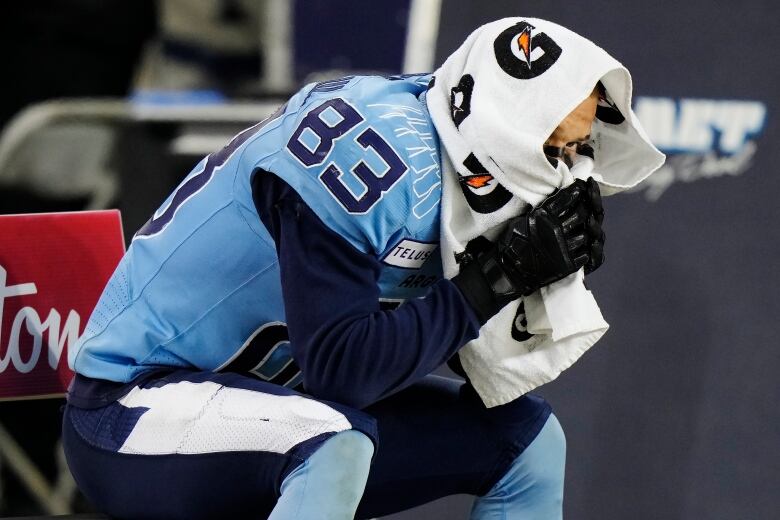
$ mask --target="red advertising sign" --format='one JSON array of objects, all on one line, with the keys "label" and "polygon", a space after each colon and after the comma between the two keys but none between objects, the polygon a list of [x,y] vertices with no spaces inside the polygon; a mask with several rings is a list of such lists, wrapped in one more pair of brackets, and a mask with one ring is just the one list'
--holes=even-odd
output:
[{"label": "red advertising sign", "polygon": [[0,400],[63,395],[73,374],[67,365],[67,352],[83,332],[90,315],[103,289],[123,254],[124,245],[119,211],[114,210],[102,211],[16,215],[0,215]]}]

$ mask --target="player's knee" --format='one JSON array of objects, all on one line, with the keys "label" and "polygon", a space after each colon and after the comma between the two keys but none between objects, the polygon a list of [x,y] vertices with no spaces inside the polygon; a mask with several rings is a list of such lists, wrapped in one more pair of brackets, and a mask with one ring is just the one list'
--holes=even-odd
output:
[{"label": "player's knee", "polygon": [[537,437],[520,457],[526,465],[534,487],[562,497],[566,454],[566,439],[563,429],[555,415],[551,414]]},{"label": "player's knee", "polygon": [[372,441],[364,434],[356,430],[348,430],[335,435],[324,444],[342,461],[343,466],[358,469],[369,466],[374,452],[374,446]]},{"label": "player's knee", "polygon": [[362,496],[368,476],[374,449],[373,442],[364,434],[354,429],[336,434],[327,441],[313,457],[324,457],[328,459],[328,463],[330,476],[337,487],[336,492],[344,503],[352,503],[357,504]]},{"label": "player's knee", "polygon": [[506,497],[510,497],[514,495],[533,495],[544,501],[556,502],[562,499],[566,450],[566,439],[562,428],[556,417],[551,414],[542,429],[534,440],[513,462],[504,476],[491,491],[492,494],[499,494]]},{"label": "player's knee", "polygon": [[374,448],[372,441],[361,432],[350,430],[335,434],[326,441],[302,464],[287,476],[281,486],[281,495],[269,519],[277,520],[300,519],[340,519],[353,518],[364,492]]},{"label": "player's knee", "polygon": [[471,518],[492,518],[499,514],[503,518],[534,518],[554,520],[562,518],[563,489],[566,442],[563,430],[554,415],[550,415],[545,425],[534,440],[511,464],[502,478],[492,487],[488,493],[475,501]]},{"label": "player's knee", "polygon": [[566,449],[566,440],[564,431],[560,423],[555,415],[551,414],[539,435],[544,435],[544,442],[548,448],[554,451],[562,461],[565,461]]}]

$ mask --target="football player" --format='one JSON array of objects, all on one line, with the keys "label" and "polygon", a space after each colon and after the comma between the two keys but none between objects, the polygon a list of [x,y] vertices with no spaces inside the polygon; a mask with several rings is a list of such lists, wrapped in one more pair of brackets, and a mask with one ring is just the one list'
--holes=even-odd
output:
[{"label": "football player", "polygon": [[[215,518],[340,519],[383,516],[459,492],[477,496],[471,518],[561,518],[565,444],[562,428],[542,397],[528,394],[502,406],[487,409],[468,382],[430,375],[449,360],[457,367],[457,353],[505,304],[585,267],[590,272],[603,262],[599,185],[591,179],[562,187],[509,222],[508,229],[462,257],[460,275],[443,279],[439,244],[443,150],[425,100],[434,77],[428,75],[350,77],[306,86],[265,120],[237,135],[226,147],[203,158],[138,232],[104,291],[69,362],[77,374],[70,388],[64,419],[64,443],[69,465],[81,490],[102,511],[116,518]],[[586,145],[600,98],[596,80],[571,94],[573,111],[551,126],[538,151],[554,169],[559,159],[571,164]],[[498,32],[518,22],[514,19],[499,22]],[[460,114],[453,95],[453,118]]]}]

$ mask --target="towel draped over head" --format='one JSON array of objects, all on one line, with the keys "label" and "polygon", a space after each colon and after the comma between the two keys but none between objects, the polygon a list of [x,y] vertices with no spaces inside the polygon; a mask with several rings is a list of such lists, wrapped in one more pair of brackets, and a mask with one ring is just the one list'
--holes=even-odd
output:
[{"label": "towel draped over head", "polygon": [[[478,27],[436,72],[426,101],[443,147],[443,192],[441,226],[442,258],[445,276],[452,277],[459,271],[455,258],[473,238],[483,235],[493,240],[508,219],[543,201],[556,188],[570,184],[575,177],[594,176],[606,196],[635,186],[663,164],[664,156],[652,145],[631,108],[632,84],[628,70],[595,43],[553,22],[531,18],[506,18]],[[584,288],[582,270],[508,305],[482,327],[479,337],[460,350],[461,361],[473,385],[488,406],[503,404],[556,377],[601,337],[608,327],[590,292]],[[564,118],[590,95],[600,80],[607,93],[600,101],[591,133],[593,157],[579,156],[571,170],[560,160],[554,167],[543,152],[543,144]]]}]

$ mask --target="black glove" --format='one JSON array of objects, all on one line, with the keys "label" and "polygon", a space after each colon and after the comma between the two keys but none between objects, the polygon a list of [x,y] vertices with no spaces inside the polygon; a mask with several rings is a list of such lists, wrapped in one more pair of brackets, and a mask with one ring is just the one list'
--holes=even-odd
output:
[{"label": "black glove", "polygon": [[504,233],[497,243],[498,260],[512,282],[523,295],[529,294],[584,267],[587,274],[601,266],[604,260],[603,245],[605,237],[601,227],[603,220],[603,210],[598,184],[590,177],[587,182],[578,179],[568,187],[557,191],[526,215],[510,220]]},{"label": "black glove", "polygon": [[469,246],[460,260],[461,271],[453,280],[471,304],[483,324],[506,304],[522,295],[528,295],[542,287],[567,276],[584,266],[588,274],[603,264],[604,233],[601,229],[603,213],[598,185],[591,177],[587,182],[578,180],[568,187],[556,191],[539,205],[524,215],[511,219],[499,240],[494,245],[482,237]]},{"label": "black glove", "polygon": [[603,264],[605,257],[603,249],[605,240],[605,234],[601,227],[604,217],[604,213],[601,199],[600,190],[596,181],[591,177],[586,181],[587,191],[587,198],[588,204],[591,214],[586,226],[586,230],[589,240],[589,259],[585,266],[585,274],[589,274],[597,269]]}]

